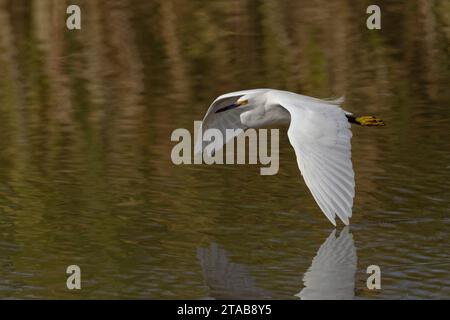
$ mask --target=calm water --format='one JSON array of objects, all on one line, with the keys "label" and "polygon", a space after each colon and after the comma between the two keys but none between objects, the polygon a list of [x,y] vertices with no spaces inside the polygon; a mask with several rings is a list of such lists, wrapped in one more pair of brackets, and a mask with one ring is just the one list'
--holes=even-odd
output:
[{"label": "calm water", "polygon": [[[68,31],[65,27],[66,1],[36,0],[0,0],[0,298],[138,298],[143,299],[266,298],[283,299],[312,298],[402,299],[419,298],[450,298],[450,52],[450,1],[377,1],[382,9],[382,30],[369,32],[365,26],[367,3],[316,1],[191,1],[101,0],[69,1],[82,7],[82,31]],[[174,166],[170,160],[172,130],[179,128],[193,129],[193,121],[201,119],[210,102],[220,93],[255,87],[274,87],[319,97],[346,95],[345,109],[362,114],[378,114],[388,125],[381,128],[353,128],[353,157],[357,187],[351,227],[335,230],[319,210],[298,172],[294,153],[283,130],[280,143],[280,172],[274,176],[259,176],[259,165]],[[66,267],[75,263],[82,269],[82,291],[66,290]],[[382,273],[382,290],[368,291],[366,267],[378,264]]]}]

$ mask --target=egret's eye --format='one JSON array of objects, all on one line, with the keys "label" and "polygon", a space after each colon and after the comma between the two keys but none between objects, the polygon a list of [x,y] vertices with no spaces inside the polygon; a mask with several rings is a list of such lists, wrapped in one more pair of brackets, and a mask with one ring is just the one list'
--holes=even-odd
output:
[{"label": "egret's eye", "polygon": [[248,100],[241,100],[243,101],[239,101],[238,104],[242,106],[248,104]]}]

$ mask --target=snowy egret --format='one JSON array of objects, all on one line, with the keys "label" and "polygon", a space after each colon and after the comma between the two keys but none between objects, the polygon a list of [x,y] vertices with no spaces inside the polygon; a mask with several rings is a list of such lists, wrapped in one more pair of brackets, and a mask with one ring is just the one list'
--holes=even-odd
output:
[{"label": "snowy egret", "polygon": [[[229,93],[219,96],[210,106],[203,120],[200,130],[202,132],[212,128],[218,129],[225,135],[226,129],[237,129],[258,128],[276,125],[289,125],[288,136],[290,142],[295,151],[298,166],[310,191],[319,207],[334,226],[336,214],[347,226],[352,215],[353,200],[355,193],[355,184],[354,173],[351,160],[351,138],[350,123],[366,126],[380,126],[385,125],[383,121],[373,116],[366,116],[358,117],[340,108],[344,98],[333,100],[324,100],[281,90],[267,89],[254,89]],[[200,135],[195,147],[195,153],[203,152],[204,146]],[[228,136],[222,143],[226,144],[234,136]],[[216,150],[224,146],[217,145]]]}]

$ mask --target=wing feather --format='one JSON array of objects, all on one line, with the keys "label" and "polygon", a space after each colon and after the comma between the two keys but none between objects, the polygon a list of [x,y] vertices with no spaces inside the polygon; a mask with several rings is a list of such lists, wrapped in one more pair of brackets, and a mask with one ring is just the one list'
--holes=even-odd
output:
[{"label": "wing feather", "polygon": [[352,215],[352,209],[355,189],[354,173],[351,160],[351,139],[352,135],[345,111],[335,104],[324,100],[312,99],[306,99],[299,95],[289,93],[281,94],[277,93],[278,103],[291,113],[291,122],[288,132],[289,140],[295,151],[299,168],[309,189],[318,205],[329,220],[336,226],[336,214],[347,226]]}]

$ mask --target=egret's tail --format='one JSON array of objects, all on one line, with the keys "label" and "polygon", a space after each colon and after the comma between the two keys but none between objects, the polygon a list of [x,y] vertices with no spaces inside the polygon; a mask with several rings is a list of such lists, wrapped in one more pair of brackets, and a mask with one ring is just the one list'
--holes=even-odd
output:
[{"label": "egret's tail", "polygon": [[347,117],[350,123],[354,123],[363,126],[384,126],[385,124],[383,120],[374,116],[367,116],[355,117],[351,115],[347,115]]}]

